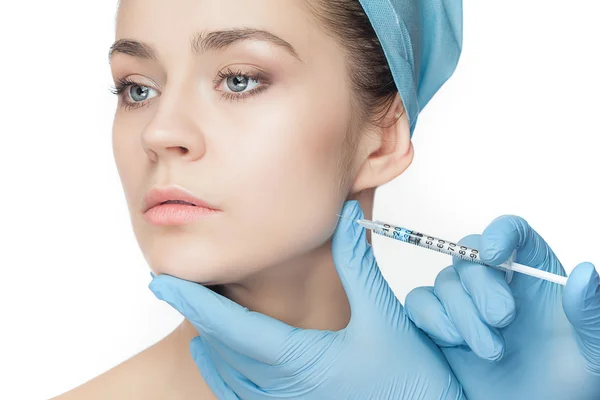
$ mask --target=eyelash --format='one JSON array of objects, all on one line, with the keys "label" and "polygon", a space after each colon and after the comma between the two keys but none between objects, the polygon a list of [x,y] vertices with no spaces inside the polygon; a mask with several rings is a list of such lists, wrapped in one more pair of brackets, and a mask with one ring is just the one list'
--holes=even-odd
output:
[{"label": "eyelash", "polygon": [[[217,77],[212,83],[216,86],[224,80],[231,77],[241,77],[262,83],[262,85],[245,93],[237,94],[226,92],[221,95],[222,100],[224,98],[230,101],[243,101],[249,97],[254,96],[267,89],[268,83],[262,73],[244,73],[243,71],[239,70],[235,72],[229,69],[225,72],[219,72]],[[131,102],[126,99],[129,91],[125,91],[132,86],[137,86],[152,89],[147,86],[141,85],[127,78],[119,78],[114,86],[110,88],[111,93],[120,96],[122,103],[122,107],[127,110],[136,109],[147,105],[150,101],[136,102]]]}]

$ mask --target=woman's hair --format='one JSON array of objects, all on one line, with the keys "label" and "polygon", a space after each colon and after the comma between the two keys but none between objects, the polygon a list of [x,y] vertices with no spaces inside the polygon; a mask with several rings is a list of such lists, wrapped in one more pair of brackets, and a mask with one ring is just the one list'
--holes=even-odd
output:
[{"label": "woman's hair", "polygon": [[347,67],[354,97],[353,102],[355,106],[355,119],[360,127],[367,123],[380,127],[383,119],[389,110],[398,91],[382,47],[369,19],[358,0],[307,0],[308,8],[314,15],[326,32],[333,37],[341,44],[347,60]]}]

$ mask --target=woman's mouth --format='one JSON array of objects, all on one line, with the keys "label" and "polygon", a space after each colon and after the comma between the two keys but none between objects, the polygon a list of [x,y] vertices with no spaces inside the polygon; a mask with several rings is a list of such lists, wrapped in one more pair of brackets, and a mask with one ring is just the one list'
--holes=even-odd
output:
[{"label": "woman's mouth", "polygon": [[221,211],[197,197],[187,190],[178,186],[173,185],[166,187],[153,187],[146,195],[144,199],[143,212],[144,218],[150,223],[156,225],[180,225],[190,223],[198,220],[199,218],[215,214]]}]

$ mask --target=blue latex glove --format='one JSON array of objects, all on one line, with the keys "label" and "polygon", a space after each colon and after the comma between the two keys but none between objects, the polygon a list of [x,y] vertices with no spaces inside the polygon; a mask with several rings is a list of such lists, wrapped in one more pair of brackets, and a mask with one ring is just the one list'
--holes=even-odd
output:
[{"label": "blue latex glove", "polygon": [[[508,285],[504,272],[478,264],[453,258],[453,265],[440,272],[434,286],[414,289],[406,298],[406,311],[410,318],[440,346],[462,385],[469,399],[554,400],[600,400],[600,300],[599,277],[593,265],[587,262],[581,263],[572,271],[565,286],[516,273]],[[480,250],[481,260],[495,266],[509,259],[512,252],[517,250],[515,262],[565,276],[563,267],[549,246],[525,220],[516,216],[503,216],[494,220],[481,235],[470,235],[458,242]]]},{"label": "blue latex glove", "polygon": [[281,398],[313,400],[336,399],[384,400],[411,399],[464,399],[461,388],[438,347],[408,319],[403,308],[381,274],[364,229],[353,221],[364,216],[357,201],[347,201],[343,209],[344,218],[340,218],[332,240],[333,260],[351,305],[351,320],[346,328],[337,332],[299,329],[259,313],[251,311],[198,284],[166,275],[155,276],[149,286],[158,298],[166,301],[188,319],[201,334],[192,340],[190,348],[196,363],[206,382],[219,399],[233,399],[256,400]]}]

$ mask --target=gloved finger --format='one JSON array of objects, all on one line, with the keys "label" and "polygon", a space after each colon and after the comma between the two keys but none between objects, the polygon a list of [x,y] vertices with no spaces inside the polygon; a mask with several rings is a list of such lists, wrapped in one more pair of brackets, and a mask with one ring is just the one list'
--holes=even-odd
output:
[{"label": "gloved finger", "polygon": [[[489,326],[498,328],[505,327],[513,321],[516,315],[515,306],[515,301],[511,290],[506,280],[504,271],[492,268],[476,263],[453,257],[453,267],[457,272],[461,281],[465,291],[468,293],[483,319]],[[481,235],[469,235],[460,240],[458,244],[477,249],[481,249]]]},{"label": "gloved finger", "polygon": [[453,347],[465,344],[465,341],[454,325],[449,319],[443,306],[437,297],[435,296],[433,287],[417,287],[408,294],[405,300],[405,309],[408,316],[415,324],[419,328],[425,332],[439,347]]},{"label": "gloved finger", "polygon": [[[366,239],[366,230],[356,223],[356,219],[365,219],[358,200],[351,200],[345,202],[342,212],[332,239],[332,255],[335,266],[349,301],[351,309],[351,323],[360,326],[366,322],[362,318],[371,318],[376,314],[373,310],[389,310],[390,303],[395,302],[399,303],[380,271],[373,253],[372,247]],[[404,312],[397,314],[403,316]]]},{"label": "gloved finger", "polygon": [[490,327],[484,323],[472,299],[465,291],[455,269],[451,266],[441,271],[436,278],[434,289],[434,293],[443,306],[451,322],[456,328],[472,351],[479,357],[487,360],[494,361],[500,360],[504,354],[505,343],[503,338],[499,331],[495,328]]},{"label": "gloved finger", "polygon": [[201,334],[205,332],[212,337],[218,337],[224,344],[241,353],[267,364],[276,364],[282,355],[287,349],[287,344],[295,328],[275,319],[260,313],[251,311],[199,284],[163,274],[155,277],[148,285],[156,297],[167,302],[176,309],[195,326]]},{"label": "gloved finger", "polygon": [[239,398],[229,387],[223,380],[219,374],[215,366],[207,352],[202,337],[198,336],[192,339],[190,343],[190,350],[193,358],[204,380],[211,390],[219,399],[226,400],[240,400]]},{"label": "gloved finger", "polygon": [[573,326],[577,334],[582,353],[586,360],[590,370],[597,374],[600,374],[600,287],[599,276],[593,264],[585,262],[576,266],[569,276],[563,292],[563,308],[567,317]]},{"label": "gloved finger", "polygon": [[[480,258],[487,264],[496,266],[508,260],[513,252],[517,251],[515,262],[559,275],[566,276],[564,269],[558,259],[543,238],[521,217],[512,215],[504,215],[493,220],[483,232],[480,244]],[[553,283],[519,273],[515,273],[511,283],[512,288],[522,291],[534,283],[542,285],[551,285]]]}]

